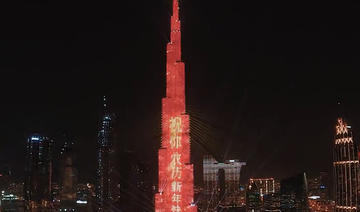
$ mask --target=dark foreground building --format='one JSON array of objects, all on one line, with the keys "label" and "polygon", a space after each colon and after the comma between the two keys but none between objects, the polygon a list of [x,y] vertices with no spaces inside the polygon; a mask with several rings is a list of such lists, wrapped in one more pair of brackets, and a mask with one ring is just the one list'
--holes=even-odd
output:
[{"label": "dark foreground building", "polygon": [[29,137],[27,141],[26,156],[25,178],[24,189],[25,208],[32,211],[41,209],[43,211],[47,208],[51,208],[51,192],[52,170],[52,153],[54,144],[53,140],[47,137],[38,134],[34,134]]},{"label": "dark foreground building", "polygon": [[256,182],[252,182],[248,187],[247,189],[246,196],[246,211],[251,212],[260,212],[262,204],[259,189],[255,183]]},{"label": "dark foreground building", "polygon": [[307,178],[305,173],[304,172],[295,176],[285,179],[281,180],[281,184],[280,188],[281,194],[281,202],[280,206],[281,211],[293,211],[304,212],[309,211],[308,198]]}]

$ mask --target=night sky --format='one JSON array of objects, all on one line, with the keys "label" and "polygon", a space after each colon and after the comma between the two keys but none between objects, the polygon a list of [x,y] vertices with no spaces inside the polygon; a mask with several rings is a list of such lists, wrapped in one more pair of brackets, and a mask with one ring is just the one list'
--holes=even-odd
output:
[{"label": "night sky", "polygon": [[[358,76],[360,52],[359,5],[336,2],[323,4],[303,1],[266,2],[183,0],[181,6],[183,41],[183,58],[186,64],[187,109],[192,119],[191,123],[194,161],[197,168],[201,161],[201,155],[210,152],[221,158],[238,159],[247,162],[247,175],[257,177],[286,177],[304,170],[311,174],[329,170],[331,166],[332,142],[337,111],[336,104],[339,98],[344,104],[347,117],[353,127],[356,140],[360,140],[360,88]],[[96,139],[101,113],[102,95],[107,94],[117,121],[115,129],[119,142],[136,153],[142,160],[155,160],[160,140],[161,99],[165,94],[165,49],[169,34],[170,0],[74,1],[19,0],[0,4],[0,92],[1,96],[0,117],[0,131],[2,136],[0,144],[0,164],[12,166],[18,176],[22,175],[26,137],[33,132],[41,132],[55,137],[65,132],[73,137],[78,147],[79,172],[82,180],[91,180],[95,173]]]}]

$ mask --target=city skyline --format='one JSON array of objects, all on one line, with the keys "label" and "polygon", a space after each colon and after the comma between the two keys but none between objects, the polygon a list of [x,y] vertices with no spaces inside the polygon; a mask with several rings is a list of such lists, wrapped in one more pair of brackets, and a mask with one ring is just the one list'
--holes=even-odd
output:
[{"label": "city skyline", "polygon": [[[194,154],[195,167],[202,163],[201,154],[214,152],[226,158],[237,158],[248,163],[247,170],[254,177],[287,177],[300,170],[310,172],[329,171],[332,159],[332,144],[337,111],[336,104],[339,99],[343,102],[354,129],[354,140],[358,139],[356,130],[360,128],[360,116],[357,95],[359,89],[354,72],[357,68],[356,58],[358,54],[355,50],[359,43],[351,36],[356,35],[347,16],[336,16],[332,18],[326,11],[322,13],[327,18],[323,24],[315,9],[307,9],[309,18],[302,14],[301,8],[292,8],[293,15],[288,11],[280,12],[275,4],[254,5],[237,4],[233,9],[224,4],[217,5],[201,2],[182,1],[183,31],[183,53],[187,66],[187,105],[191,118],[190,127],[203,130],[203,135],[193,134],[193,146],[200,155]],[[160,144],[160,99],[164,96],[165,80],[165,46],[168,41],[170,3],[161,1],[152,2],[140,1],[141,5],[129,2],[118,11],[103,5],[98,8],[92,3],[85,4],[91,9],[99,11],[99,15],[94,16],[89,20],[85,20],[80,16],[91,17],[88,12],[76,10],[82,6],[76,2],[73,9],[67,9],[70,15],[62,26],[61,8],[66,8],[66,3],[41,2],[30,4],[14,5],[9,5],[9,11],[19,16],[22,21],[15,19],[5,25],[2,40],[5,45],[2,50],[3,61],[0,67],[4,81],[0,86],[4,94],[1,110],[4,137],[0,149],[0,162],[11,166],[20,177],[23,173],[24,161],[16,158],[24,156],[26,137],[36,132],[56,137],[65,131],[74,136],[77,146],[88,146],[89,151],[80,151],[79,164],[86,164],[89,155],[96,155],[96,144],[98,125],[101,115],[101,98],[105,94],[111,99],[113,111],[124,121],[117,123],[116,131],[123,136],[117,141],[122,142],[144,159],[154,160],[157,156],[156,151]],[[88,175],[96,173],[95,166],[80,169],[82,181],[95,181]],[[35,15],[28,17],[27,8],[33,8]],[[241,32],[231,31],[237,23]],[[348,7],[344,5],[337,10],[344,15],[343,9]],[[32,23],[34,28],[24,35],[23,30],[30,29]],[[281,15],[288,16],[290,20],[282,20]],[[20,29],[13,29],[11,25],[19,25]],[[319,158],[318,153],[323,150],[325,154]],[[342,24],[333,22],[337,17]],[[49,25],[50,30],[41,29]],[[309,156],[300,160],[305,153]],[[318,10],[322,5],[314,5]],[[103,17],[108,12],[110,17]],[[76,28],[83,21],[82,27]],[[45,21],[42,16],[50,18]],[[336,5],[328,5],[334,9]],[[54,15],[49,14],[54,9]]]}]

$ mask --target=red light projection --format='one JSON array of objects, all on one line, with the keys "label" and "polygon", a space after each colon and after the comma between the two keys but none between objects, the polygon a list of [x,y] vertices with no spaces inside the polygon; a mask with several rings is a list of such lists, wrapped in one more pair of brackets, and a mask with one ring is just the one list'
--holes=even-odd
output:
[{"label": "red light projection", "polygon": [[171,18],[171,39],[167,46],[167,64],[166,81],[167,85],[166,92],[166,97],[162,99],[162,140],[161,147],[159,151],[159,192],[155,197],[155,212],[196,212],[197,208],[193,203],[193,166],[190,162],[190,148],[189,125],[189,117],[185,111],[185,68],[184,64],[181,60],[181,35],[179,15],[179,9],[178,0],[173,0],[173,14]]}]

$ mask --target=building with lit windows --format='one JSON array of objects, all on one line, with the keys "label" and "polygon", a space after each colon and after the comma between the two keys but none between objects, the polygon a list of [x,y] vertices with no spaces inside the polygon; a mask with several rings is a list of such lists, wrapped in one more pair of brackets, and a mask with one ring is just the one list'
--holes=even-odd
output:
[{"label": "building with lit windows", "polygon": [[281,197],[282,197],[280,193],[268,193],[270,194],[265,194],[262,198],[262,211],[281,211],[280,209],[281,205]]},{"label": "building with lit windows", "polygon": [[24,200],[20,197],[11,193],[10,193],[3,191],[2,192],[0,195],[0,211],[9,212],[23,212],[25,208],[24,207]]},{"label": "building with lit windows", "polygon": [[243,206],[244,201],[245,197],[241,195],[246,193],[242,191],[240,183],[240,172],[242,167],[247,164],[238,160],[226,160],[225,162],[221,163],[217,161],[210,155],[205,155],[203,161],[203,169],[204,195],[204,199],[202,205],[210,211],[216,211],[220,207],[224,208],[229,207],[239,207]]},{"label": "building with lit windows", "polygon": [[93,191],[93,185],[88,183],[86,184],[78,184],[77,189],[76,198],[77,210],[80,212],[90,212],[94,211],[93,209],[94,203],[93,198],[94,200],[95,195]]},{"label": "building with lit windows", "polygon": [[357,146],[353,139],[351,126],[342,118],[338,118],[337,123],[335,128],[335,132],[333,161],[334,181],[334,190],[335,210],[336,212],[355,211],[359,210],[358,202],[359,182],[359,161],[357,153]]},{"label": "building with lit windows", "polygon": [[248,185],[246,193],[246,211],[251,212],[259,212],[261,211],[262,203],[260,194],[259,190],[260,190],[254,182],[252,182],[252,183]]},{"label": "building with lit windows", "polygon": [[320,174],[318,176],[314,177],[308,179],[308,185],[309,197],[311,197],[322,200],[329,200],[328,178],[328,174],[325,172],[320,172]]},{"label": "building with lit windows", "polygon": [[250,185],[254,183],[256,184],[257,189],[259,189],[260,196],[263,197],[263,196],[271,193],[275,193],[275,182],[274,178],[250,178],[249,182],[249,186]]},{"label": "building with lit windows", "polygon": [[106,97],[104,97],[104,113],[102,119],[100,130],[98,134],[98,152],[97,175],[96,196],[98,203],[99,211],[105,210],[105,209],[111,200],[111,178],[110,180],[111,172],[111,163],[110,159],[112,147],[113,136],[112,127],[113,118],[108,110],[108,106],[106,102]]},{"label": "building with lit windows", "polygon": [[52,153],[54,144],[53,140],[47,137],[38,134],[34,134],[29,137],[27,141],[26,156],[25,178],[24,189],[24,197],[27,210],[30,210],[40,208],[46,208],[50,207],[51,192],[52,172]]}]

